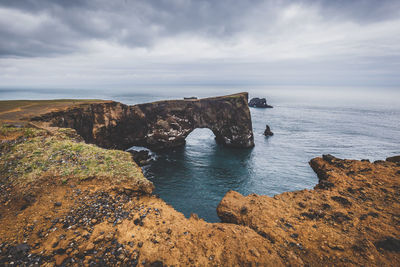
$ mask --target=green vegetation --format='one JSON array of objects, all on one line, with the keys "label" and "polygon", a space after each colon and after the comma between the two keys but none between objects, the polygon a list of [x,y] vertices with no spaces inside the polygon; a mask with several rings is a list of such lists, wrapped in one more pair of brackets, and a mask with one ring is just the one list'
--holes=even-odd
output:
[{"label": "green vegetation", "polygon": [[6,137],[14,134],[15,135],[19,135],[28,138],[34,137],[38,135],[44,134],[45,131],[32,128],[19,128],[11,127],[6,124],[4,124],[4,125],[0,127],[0,136]]},{"label": "green vegetation", "polygon": [[7,137],[8,135],[17,136],[17,138],[10,140],[6,138],[0,143],[0,182],[23,186],[47,177],[66,185],[71,179],[78,181],[94,178],[102,180],[107,179],[113,183],[117,183],[127,181],[135,184],[148,183],[141,172],[140,168],[132,161],[129,153],[117,150],[108,150],[100,148],[94,145],[87,144],[79,141],[79,137],[75,134],[75,138],[72,138],[74,131],[70,129],[59,129],[54,133],[50,133],[43,130],[32,128],[22,128],[8,127],[4,125],[0,127],[0,136]]}]

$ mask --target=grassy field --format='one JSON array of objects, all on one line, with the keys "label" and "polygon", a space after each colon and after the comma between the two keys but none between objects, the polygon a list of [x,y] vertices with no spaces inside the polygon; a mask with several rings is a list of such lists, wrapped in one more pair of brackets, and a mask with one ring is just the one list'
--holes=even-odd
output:
[{"label": "grassy field", "polygon": [[45,113],[48,112],[67,108],[76,105],[95,103],[109,102],[104,100],[88,99],[83,100],[79,99],[58,99],[56,100],[6,100],[0,101],[0,121],[11,122],[19,121],[24,118]]}]

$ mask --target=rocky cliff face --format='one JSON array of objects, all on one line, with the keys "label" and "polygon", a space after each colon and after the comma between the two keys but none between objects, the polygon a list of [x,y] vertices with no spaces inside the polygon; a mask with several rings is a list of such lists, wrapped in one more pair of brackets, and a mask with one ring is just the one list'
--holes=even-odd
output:
[{"label": "rocky cliff face", "polygon": [[300,266],[398,266],[400,262],[400,202],[400,164],[386,161],[379,161],[372,163],[366,161],[344,160],[328,155],[314,159],[309,163],[319,177],[319,182],[313,190],[304,190],[285,193],[271,197],[253,194],[245,196],[233,191],[228,192],[219,205],[217,211],[221,221],[248,226],[253,229],[271,243],[287,265]]},{"label": "rocky cliff face", "polygon": [[186,136],[196,128],[208,128],[212,130],[216,137],[217,142],[228,146],[245,148],[254,146],[251,117],[247,103],[248,97],[247,92],[228,96],[201,99],[177,100],[164,101],[130,106],[115,102],[86,104],[65,110],[46,114],[32,118],[33,121],[46,121],[52,126],[76,129],[86,142],[94,143],[103,147],[125,149],[134,145],[146,146],[155,150],[184,145]]}]

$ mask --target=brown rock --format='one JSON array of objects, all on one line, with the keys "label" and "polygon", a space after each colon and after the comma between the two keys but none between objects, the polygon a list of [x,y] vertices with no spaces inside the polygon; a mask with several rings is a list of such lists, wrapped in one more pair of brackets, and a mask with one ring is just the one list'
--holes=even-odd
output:
[{"label": "brown rock", "polygon": [[[221,221],[248,226],[253,229],[267,240],[271,242],[278,253],[289,265],[298,262],[311,266],[332,265],[341,265],[346,264],[372,266],[380,265],[391,266],[400,264],[400,243],[397,238],[400,234],[400,229],[398,225],[400,218],[392,215],[400,213],[400,198],[399,191],[400,185],[399,166],[395,163],[376,164],[365,161],[347,160],[342,160],[330,155],[324,155],[324,157],[311,160],[310,164],[320,179],[314,190],[305,190],[283,193],[275,197],[253,195],[245,196],[233,191],[229,191],[219,204],[217,211]],[[360,251],[365,255],[373,255],[373,257],[361,256],[353,251]],[[247,207],[247,212],[243,212],[243,206]],[[294,238],[295,242],[287,241]],[[299,203],[307,203],[301,205],[299,210]],[[290,222],[290,228],[285,225]],[[326,187],[327,182],[332,186]],[[293,257],[294,253],[298,256]]]},{"label": "brown rock", "polygon": [[68,255],[64,254],[62,255],[56,255],[54,256],[55,262],[55,263],[57,266],[61,265],[63,261],[67,258],[68,258]]}]

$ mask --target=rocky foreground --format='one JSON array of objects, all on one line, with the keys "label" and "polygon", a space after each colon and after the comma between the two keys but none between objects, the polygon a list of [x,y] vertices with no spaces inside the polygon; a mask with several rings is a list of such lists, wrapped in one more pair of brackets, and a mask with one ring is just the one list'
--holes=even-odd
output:
[{"label": "rocky foreground", "polygon": [[228,192],[219,205],[217,210],[220,218],[224,222],[246,226],[252,229],[269,241],[273,248],[287,265],[300,266],[306,265],[315,266],[329,265],[338,266],[358,265],[365,266],[399,266],[400,259],[400,162],[378,161],[372,163],[368,161],[346,160],[339,159],[329,155],[325,155],[321,158],[316,158],[310,161],[310,165],[319,177],[319,182],[313,190],[306,190],[284,193],[273,197],[254,195],[245,196],[233,191]]},{"label": "rocky foreground", "polygon": [[[85,143],[82,137],[73,129],[42,126],[25,120],[16,123],[13,116],[6,125],[4,116],[17,113],[33,114],[29,108],[14,108],[9,111],[0,110],[0,154],[0,266],[162,266],[394,266],[400,265],[400,165],[398,156],[371,163],[367,161],[344,160],[328,155],[311,160],[310,164],[319,177],[318,183],[313,190],[305,190],[285,193],[272,197],[255,195],[243,196],[233,191],[228,192],[219,205],[217,211],[223,223],[208,223],[200,219],[194,214],[188,219],[151,193],[154,185],[146,179],[128,152],[103,148]],[[39,110],[41,104],[28,103]]]},{"label": "rocky foreground", "polygon": [[[207,223],[193,215],[188,219],[151,193],[153,185],[146,180],[127,152],[107,150],[85,144],[73,130],[59,129],[51,132],[32,128],[3,128],[0,164],[1,183],[0,194],[0,265],[87,265],[98,266],[113,265],[132,266],[136,265],[153,266],[208,266],[256,265],[267,266],[290,265],[294,266],[345,265],[382,265],[391,266],[400,264],[400,207],[399,202],[400,166],[398,162],[380,161],[372,163],[366,161],[342,160],[329,156],[313,159],[311,165],[321,179],[315,189],[284,193],[273,197],[253,195],[244,196],[232,191],[228,192],[218,207],[218,214],[224,223]],[[129,168],[132,175],[114,169],[122,167]],[[93,162],[84,156],[91,153],[98,161]],[[37,142],[45,144],[46,148],[41,150]],[[103,165],[115,167],[106,170]],[[65,170],[73,171],[64,175]]]},{"label": "rocky foreground", "polygon": [[200,266],[213,265],[224,266],[257,264],[266,265],[271,263],[283,265],[282,260],[265,239],[250,228],[232,224],[217,223],[213,224],[205,222],[194,215],[188,219],[151,193],[153,189],[152,183],[145,179],[139,167],[133,162],[129,153],[115,150],[108,150],[84,143],[73,129],[44,129],[7,127],[3,126],[0,130],[1,143],[0,174],[1,185],[0,190],[0,265],[10,266],[33,265],[56,266],[77,265],[104,266],[172,266]]}]

